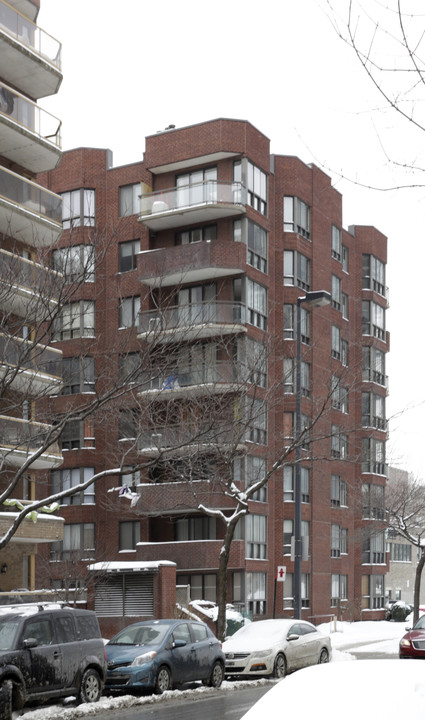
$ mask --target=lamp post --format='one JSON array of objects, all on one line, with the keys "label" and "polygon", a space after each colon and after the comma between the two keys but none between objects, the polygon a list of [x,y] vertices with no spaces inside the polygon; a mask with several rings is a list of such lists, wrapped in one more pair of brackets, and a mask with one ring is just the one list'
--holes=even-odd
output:
[{"label": "lamp post", "polygon": [[318,291],[306,291],[305,295],[297,298],[296,331],[296,417],[295,438],[296,442],[295,457],[294,498],[295,503],[294,530],[294,586],[293,590],[294,598],[294,618],[301,618],[301,575],[302,553],[302,536],[301,532],[302,512],[301,489],[301,445],[300,441],[301,431],[301,320],[301,304],[307,304],[311,307],[321,307],[327,305],[331,302],[331,294],[323,290]]}]

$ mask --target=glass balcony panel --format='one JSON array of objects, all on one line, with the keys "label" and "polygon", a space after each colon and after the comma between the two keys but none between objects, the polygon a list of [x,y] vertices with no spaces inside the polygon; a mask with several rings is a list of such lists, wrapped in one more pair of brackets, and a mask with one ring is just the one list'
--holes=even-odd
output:
[{"label": "glass balcony panel", "polygon": [[8,117],[14,120],[20,125],[33,132],[49,142],[60,148],[61,144],[60,129],[61,121],[50,113],[44,110],[35,103],[11,88],[0,82],[0,114]]},{"label": "glass balcony panel", "polygon": [[[28,456],[36,452],[47,439],[52,428],[48,425],[0,415],[0,455],[6,465],[16,466],[20,467],[26,460]],[[51,444],[41,456],[34,458],[31,468],[36,469],[47,469],[61,465],[63,460],[57,440]]]},{"label": "glass balcony panel", "polygon": [[45,315],[56,307],[63,285],[63,275],[8,251],[0,249],[0,308],[5,312],[11,312],[29,321],[37,317],[37,321],[41,321]]},{"label": "glass balcony panel", "polygon": [[61,66],[61,44],[54,38],[47,33],[26,17],[14,9],[4,2],[0,2],[0,27],[10,35],[23,44],[30,48],[38,54],[45,58],[59,69]]},{"label": "glass balcony panel", "polygon": [[185,305],[175,306],[161,310],[142,312],[140,315],[139,334],[149,341],[167,342],[167,335],[170,341],[178,339],[182,332],[188,340],[191,331],[201,337],[211,336],[220,332],[230,333],[239,331],[240,326],[245,324],[245,306],[240,303],[224,302],[211,302],[209,303],[196,303],[192,305]]}]

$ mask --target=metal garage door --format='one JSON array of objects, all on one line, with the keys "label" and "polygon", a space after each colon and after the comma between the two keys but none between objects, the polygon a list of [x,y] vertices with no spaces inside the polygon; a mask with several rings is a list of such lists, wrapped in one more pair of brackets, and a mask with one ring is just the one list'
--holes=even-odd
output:
[{"label": "metal garage door", "polygon": [[107,582],[96,583],[95,594],[95,611],[98,617],[125,616],[130,617],[153,616],[153,574],[120,574],[109,577]]}]

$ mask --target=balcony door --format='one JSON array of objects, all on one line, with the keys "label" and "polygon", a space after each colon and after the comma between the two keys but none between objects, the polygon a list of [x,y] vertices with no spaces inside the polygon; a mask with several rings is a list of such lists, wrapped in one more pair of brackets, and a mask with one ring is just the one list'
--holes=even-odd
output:
[{"label": "balcony door", "polygon": [[202,204],[206,202],[212,202],[216,201],[217,193],[217,167],[198,170],[178,176],[176,180],[177,192],[177,207],[185,207]]},{"label": "balcony door", "polygon": [[215,317],[216,283],[210,283],[212,284],[195,286],[181,289],[178,293],[178,310],[179,326],[185,326],[198,325],[214,321]]}]

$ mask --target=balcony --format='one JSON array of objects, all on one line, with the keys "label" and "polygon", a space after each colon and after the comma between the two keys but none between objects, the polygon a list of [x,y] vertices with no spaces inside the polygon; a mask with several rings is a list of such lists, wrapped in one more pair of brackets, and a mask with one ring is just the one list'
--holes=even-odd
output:
[{"label": "balcony", "polygon": [[34,248],[49,247],[57,241],[62,232],[62,201],[61,197],[35,183],[25,179],[21,176],[4,168],[0,168],[0,233],[20,241]]},{"label": "balcony", "polygon": [[216,509],[229,510],[235,508],[235,501],[228,497],[219,485],[204,480],[196,481],[188,482],[151,483],[136,486],[140,496],[137,506],[137,512],[149,517],[180,515],[184,513],[197,511],[200,504]]},{"label": "balcony", "polygon": [[[29,518],[25,519],[18,528],[10,543],[23,542],[33,544],[44,543],[56,541],[63,538],[64,519],[50,514],[40,511],[35,523]],[[11,527],[12,523],[16,516],[16,512],[1,511],[0,514],[0,535],[2,536]],[[16,599],[10,597],[9,602],[30,602],[38,600],[31,597],[23,598],[19,595]],[[2,593],[1,598],[5,597]]]},{"label": "balcony", "polygon": [[[51,426],[44,424],[0,415],[0,458],[6,466],[21,467],[30,456],[37,451],[51,430]],[[62,464],[63,459],[58,442],[54,442],[51,446],[30,465],[33,470],[43,469],[52,469]]]},{"label": "balcony", "polygon": [[0,82],[0,154],[34,173],[46,171],[55,168],[61,156],[61,139],[60,134],[61,122],[51,114],[43,110],[30,100],[6,85]]},{"label": "balcony", "polygon": [[237,365],[230,361],[220,361],[210,365],[203,364],[187,367],[181,366],[171,367],[157,375],[151,374],[142,385],[141,396],[157,397],[160,401],[168,399],[174,399],[204,395],[209,396],[229,392],[237,392],[240,383],[244,381],[244,369],[242,365]]},{"label": "balcony", "polygon": [[19,338],[10,337],[0,332],[0,378],[11,388],[32,397],[56,394],[60,391],[62,384],[62,352],[54,348],[32,343]]},{"label": "balcony", "polygon": [[245,319],[245,306],[240,303],[228,302],[203,302],[195,304],[174,306],[160,310],[141,312],[140,317],[138,338],[151,343],[165,344],[226,335],[246,332]]},{"label": "balcony", "polygon": [[184,283],[202,283],[209,280],[232,276],[243,273],[246,262],[246,247],[244,243],[224,242],[201,242],[165,248],[160,248],[142,253],[140,281],[151,287],[161,287],[180,286]]},{"label": "balcony", "polygon": [[36,20],[39,8],[36,3],[32,0],[8,0],[8,4],[14,8],[22,14],[34,21]]},{"label": "balcony", "polygon": [[61,44],[55,39],[40,28],[27,17],[23,15],[6,2],[0,1],[0,76],[9,84],[20,89],[24,93],[30,97],[37,99],[55,94],[58,90],[62,80],[61,65]]},{"label": "balcony", "polygon": [[0,309],[5,313],[11,313],[23,318],[27,321],[40,323],[51,313],[55,310],[60,296],[63,283],[63,275],[46,267],[4,250],[0,249]]},{"label": "balcony", "polygon": [[[137,557],[147,561],[157,561],[166,559],[176,563],[178,571],[187,570],[196,570],[202,568],[203,571],[209,569],[214,570],[218,568],[218,561],[223,542],[222,540],[197,540],[195,541],[185,541],[150,543],[138,543],[137,548]],[[241,540],[233,540],[231,547],[229,559],[229,567],[236,569],[245,567],[245,542]]]},{"label": "balcony", "polygon": [[147,457],[156,457],[160,455],[165,459],[172,457],[183,457],[189,455],[203,455],[223,453],[228,449],[242,453],[245,447],[244,438],[239,435],[237,422],[232,427],[230,422],[224,420],[222,426],[214,427],[191,427],[187,424],[159,426],[141,432],[138,441],[138,447],[139,453]]},{"label": "balcony", "polygon": [[139,220],[152,230],[157,231],[193,224],[214,222],[226,217],[244,214],[246,203],[246,188],[239,183],[219,183],[215,181],[208,181],[190,185],[177,187],[147,194],[141,194],[141,211]]}]

